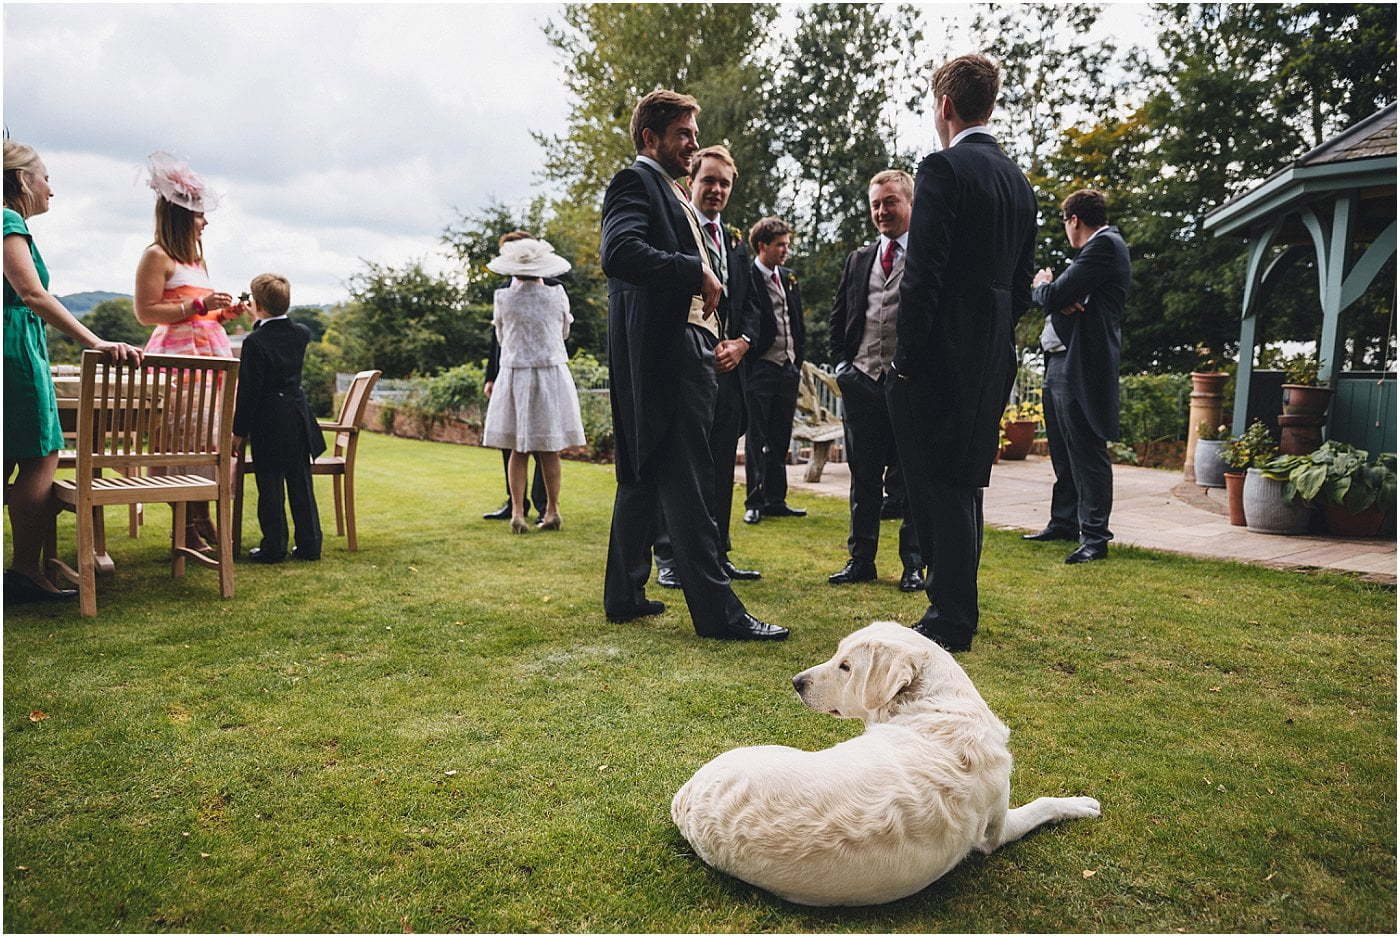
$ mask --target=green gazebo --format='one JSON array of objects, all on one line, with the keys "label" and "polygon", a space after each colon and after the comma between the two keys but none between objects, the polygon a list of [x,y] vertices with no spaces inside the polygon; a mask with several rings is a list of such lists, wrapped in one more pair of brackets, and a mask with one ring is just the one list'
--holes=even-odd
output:
[{"label": "green gazebo", "polygon": [[1217,236],[1246,237],[1248,248],[1232,431],[1239,433],[1256,417],[1273,424],[1281,407],[1281,374],[1254,370],[1260,300],[1287,267],[1312,253],[1316,258],[1323,325],[1318,349],[1319,381],[1330,381],[1335,391],[1326,429],[1327,436],[1374,452],[1396,450],[1396,376],[1393,371],[1359,372],[1340,370],[1344,349],[1340,323],[1345,310],[1359,299],[1396,252],[1396,104],[1390,105],[1323,143],[1254,188],[1226,202],[1207,216],[1203,224]]}]

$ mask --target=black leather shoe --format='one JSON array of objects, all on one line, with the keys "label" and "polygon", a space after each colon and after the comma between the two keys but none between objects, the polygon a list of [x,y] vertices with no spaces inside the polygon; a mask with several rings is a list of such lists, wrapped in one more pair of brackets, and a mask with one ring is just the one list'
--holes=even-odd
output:
[{"label": "black leather shoe", "polygon": [[704,636],[732,640],[751,640],[772,641],[785,640],[789,635],[789,629],[762,621],[746,613],[744,622],[720,634]]},{"label": "black leather shoe", "polygon": [[78,590],[61,588],[51,591],[38,585],[26,575],[13,570],[6,570],[3,579],[3,599],[6,604],[20,604],[73,599],[77,597]]},{"label": "black leather shoe", "polygon": [[898,588],[904,592],[915,592],[922,591],[925,587],[925,580],[921,569],[912,567],[905,569],[901,577]]},{"label": "black leather shoe", "polygon": [[676,572],[673,568],[659,568],[657,572],[657,582],[661,587],[671,589],[681,589],[681,584]]},{"label": "black leather shoe", "polygon": [[1066,557],[1065,564],[1072,565],[1098,560],[1106,559],[1108,555],[1108,548],[1106,544],[1084,544]]},{"label": "black leather shoe", "polygon": [[785,503],[774,506],[766,507],[762,510],[762,515],[768,517],[804,517],[808,512],[804,509],[792,508]]},{"label": "black leather shoe", "polygon": [[644,600],[641,606],[626,613],[619,615],[608,614],[607,619],[614,623],[621,623],[644,617],[658,615],[665,611],[666,607],[663,602],[652,600]]},{"label": "black leather shoe", "polygon": [[721,562],[721,569],[731,580],[750,581],[755,581],[761,579],[762,575],[760,571],[754,570],[739,569],[730,561],[727,559]]},{"label": "black leather shoe", "polygon": [[877,572],[873,563],[863,563],[851,558],[842,569],[828,577],[828,584],[840,585],[876,580]]},{"label": "black leather shoe", "polygon": [[261,547],[256,547],[249,551],[248,558],[254,562],[266,564],[273,564],[283,562],[286,558],[286,554],[272,554],[265,552]]},{"label": "black leather shoe", "polygon": [[951,653],[959,653],[969,651],[972,645],[972,635],[949,636],[934,630],[921,621],[911,629],[928,638]]},{"label": "black leather shoe", "polygon": [[498,510],[492,512],[484,513],[481,517],[486,520],[509,520],[512,515],[511,503],[508,499]]},{"label": "black leather shoe", "polygon": [[1038,533],[1022,535],[1021,539],[1034,542],[1073,541],[1078,540],[1078,535],[1076,531],[1048,526]]},{"label": "black leather shoe", "polygon": [[744,523],[749,524],[757,524],[761,522],[762,513],[757,509],[751,508],[745,510],[742,518]]},{"label": "black leather shoe", "polygon": [[319,551],[315,553],[308,552],[304,552],[298,548],[294,547],[291,552],[292,559],[303,561],[320,561],[321,555]]}]

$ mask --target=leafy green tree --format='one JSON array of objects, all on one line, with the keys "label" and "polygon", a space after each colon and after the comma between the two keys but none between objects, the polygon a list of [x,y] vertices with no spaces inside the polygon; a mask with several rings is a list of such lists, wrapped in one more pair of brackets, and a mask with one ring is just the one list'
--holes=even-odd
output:
[{"label": "leafy green tree", "polygon": [[741,176],[727,213],[747,224],[775,203],[775,154],[766,120],[767,86],[771,68],[763,57],[764,41],[777,12],[774,4],[622,4],[574,4],[565,7],[560,22],[545,25],[546,39],[560,55],[571,105],[568,131],[560,137],[537,137],[547,150],[545,177],[566,183],[570,199],[598,207],[610,176],[636,156],[628,125],[636,102],[646,93],[662,87],[695,95],[702,107],[699,119],[701,145],[723,143],[731,149]]},{"label": "leafy green tree", "polygon": [[326,338],[341,347],[344,364],[354,368],[378,368],[389,378],[433,374],[445,368],[486,357],[489,344],[489,309],[485,318],[466,305],[465,289],[450,277],[431,274],[417,261],[398,268],[367,262],[365,270],[350,277],[349,286],[352,303],[333,319]]},{"label": "leafy green tree", "polygon": [[770,105],[772,133],[783,156],[782,205],[796,231],[794,265],[800,273],[809,329],[808,354],[817,363],[828,363],[828,313],[847,253],[873,237],[868,208],[868,179],[887,167],[913,169],[912,153],[896,158],[894,110],[901,104],[898,93],[918,67],[913,57],[921,32],[917,11],[907,6],[889,8],[859,4],[816,4],[799,8],[795,33],[783,50]]},{"label": "leafy green tree", "polygon": [[[135,319],[132,299],[124,297],[100,301],[82,318],[82,322],[100,338],[111,341],[118,341],[142,347],[148,339],[154,328],[142,325]],[[82,349],[77,342],[50,326],[46,326],[51,361],[55,363],[74,363],[80,361]]]},{"label": "leafy green tree", "polygon": [[320,307],[314,306],[297,306],[290,309],[287,314],[289,319],[305,326],[310,330],[313,342],[319,342],[326,332],[328,323]]}]

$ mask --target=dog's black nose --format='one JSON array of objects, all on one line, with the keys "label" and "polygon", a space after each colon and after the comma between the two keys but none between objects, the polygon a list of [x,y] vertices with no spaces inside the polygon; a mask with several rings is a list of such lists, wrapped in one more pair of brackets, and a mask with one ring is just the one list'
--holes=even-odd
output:
[{"label": "dog's black nose", "polygon": [[799,674],[793,678],[792,682],[796,691],[801,694],[809,682],[809,678],[803,674]]}]

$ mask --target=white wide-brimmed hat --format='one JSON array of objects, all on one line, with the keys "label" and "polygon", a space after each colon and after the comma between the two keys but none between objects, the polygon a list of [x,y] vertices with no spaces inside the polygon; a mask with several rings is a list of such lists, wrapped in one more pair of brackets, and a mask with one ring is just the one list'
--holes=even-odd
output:
[{"label": "white wide-brimmed hat", "polygon": [[569,262],[553,252],[553,247],[547,242],[539,239],[525,238],[505,243],[501,248],[500,255],[489,262],[486,267],[493,272],[503,275],[525,277],[557,277],[572,269]]}]

